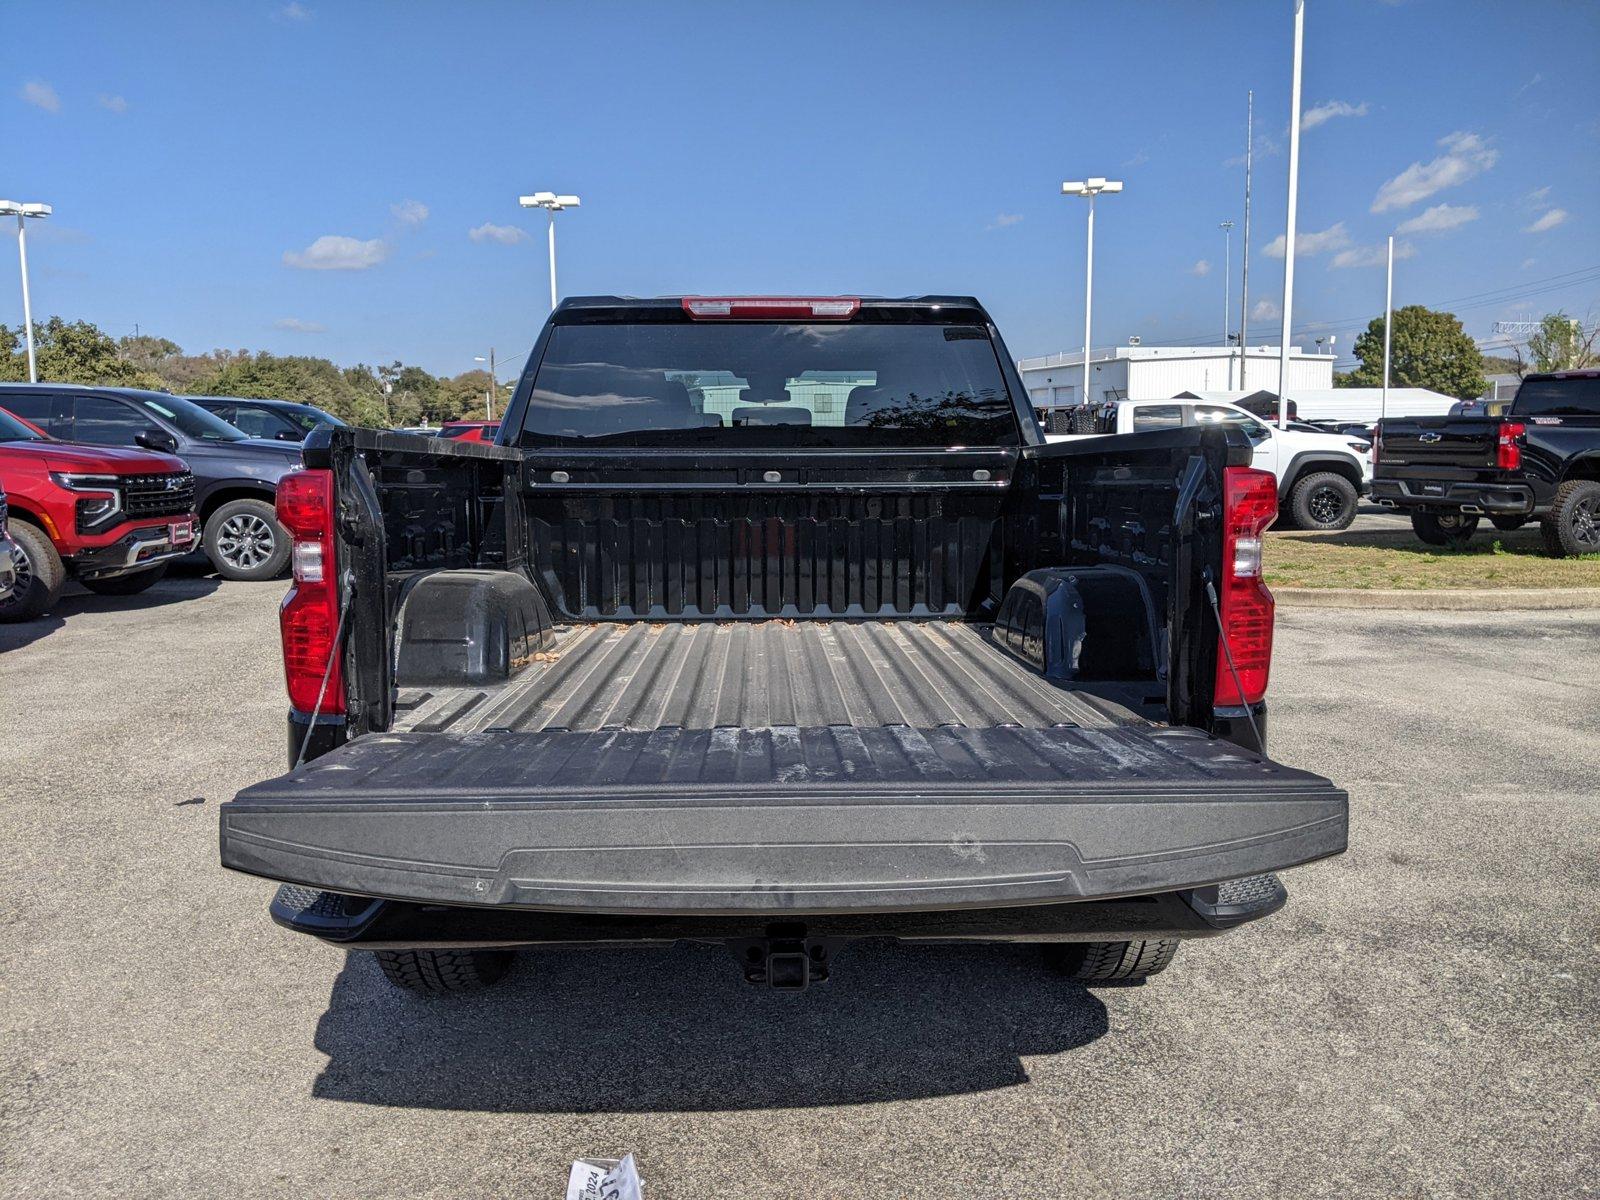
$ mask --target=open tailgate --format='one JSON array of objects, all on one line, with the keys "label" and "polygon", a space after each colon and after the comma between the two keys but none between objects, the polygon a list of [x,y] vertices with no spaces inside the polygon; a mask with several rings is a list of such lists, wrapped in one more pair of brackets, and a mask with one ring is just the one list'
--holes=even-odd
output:
[{"label": "open tailgate", "polygon": [[635,914],[900,911],[1015,905],[1164,892],[1282,869],[1341,852],[1346,846],[1347,795],[1324,778],[1277,764],[1188,728],[971,727],[851,726],[391,734],[367,735],[285,776],[249,787],[221,808],[221,862],[236,870],[330,891],[428,903]]}]

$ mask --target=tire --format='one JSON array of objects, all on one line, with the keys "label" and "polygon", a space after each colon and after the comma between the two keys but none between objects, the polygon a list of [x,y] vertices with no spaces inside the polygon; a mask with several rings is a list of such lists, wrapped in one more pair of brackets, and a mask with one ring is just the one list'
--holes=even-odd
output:
[{"label": "tire", "polygon": [[1051,947],[1052,956],[1058,969],[1070,978],[1084,982],[1126,982],[1141,981],[1166,969],[1176,956],[1181,942],[1176,939],[1147,939],[1134,941],[1071,943]]},{"label": "tire", "polygon": [[1585,480],[1568,480],[1558,488],[1549,513],[1540,524],[1548,553],[1555,558],[1600,553],[1600,482]]},{"label": "tire", "polygon": [[501,979],[510,965],[513,952],[506,950],[481,950],[409,950],[377,951],[376,956],[385,976],[392,985],[411,992],[425,994],[474,992],[489,987]]},{"label": "tire", "polygon": [[1505,532],[1512,532],[1521,528],[1531,519],[1526,516],[1503,516],[1495,515],[1490,517],[1490,521],[1496,529]]},{"label": "tire", "polygon": [[1332,471],[1308,473],[1297,481],[1291,491],[1289,509],[1295,525],[1300,529],[1318,531],[1336,531],[1348,528],[1355,518],[1359,497],[1357,488],[1344,476]]},{"label": "tire", "polygon": [[66,582],[65,568],[51,541],[43,531],[25,521],[13,518],[10,525],[11,536],[17,547],[14,557],[16,572],[16,586],[10,598],[0,602],[0,622],[8,623],[32,620],[48,613],[57,601]]},{"label": "tire", "polygon": [[1478,515],[1457,513],[1443,514],[1417,512],[1410,515],[1413,529],[1419,539],[1429,545],[1459,549],[1465,548],[1470,541],[1479,523]]},{"label": "tire", "polygon": [[132,573],[101,579],[85,579],[81,581],[85,587],[96,594],[112,596],[124,596],[137,594],[146,590],[164,577],[167,570],[167,563],[162,563],[155,567]]},{"label": "tire", "polygon": [[276,520],[274,506],[269,502],[257,499],[240,499],[227,502],[215,510],[205,522],[203,538],[205,552],[217,571],[226,579],[241,581],[261,581],[275,578],[282,574],[288,562],[290,549],[288,534]]}]

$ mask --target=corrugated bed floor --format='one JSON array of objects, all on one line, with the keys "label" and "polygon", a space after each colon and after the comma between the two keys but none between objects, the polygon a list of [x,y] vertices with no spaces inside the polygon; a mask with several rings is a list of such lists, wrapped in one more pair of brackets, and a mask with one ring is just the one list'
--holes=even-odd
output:
[{"label": "corrugated bed floor", "polygon": [[563,628],[554,645],[510,683],[493,689],[402,689],[394,731],[450,732],[683,728],[688,729],[851,726],[933,728],[945,725],[1102,728],[1141,722],[1130,712],[1052,684],[1013,659],[990,640],[988,626],[943,622],[772,621],[759,623],[601,624]]}]

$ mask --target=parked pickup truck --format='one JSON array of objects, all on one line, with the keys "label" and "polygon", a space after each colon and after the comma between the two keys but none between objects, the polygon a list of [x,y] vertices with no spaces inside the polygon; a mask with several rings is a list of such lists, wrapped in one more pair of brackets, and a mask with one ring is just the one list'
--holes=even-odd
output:
[{"label": "parked pickup truck", "polygon": [[1072,433],[1047,435],[1048,442],[1220,422],[1236,427],[1247,437],[1252,449],[1251,465],[1275,476],[1279,504],[1278,527],[1333,532],[1347,528],[1354,521],[1360,496],[1371,488],[1371,443],[1364,438],[1322,430],[1292,419],[1283,429],[1236,404],[1200,402],[1188,399],[1121,401],[1073,410]]},{"label": "parked pickup truck", "polygon": [[1557,557],[1600,552],[1600,369],[1529,375],[1525,378],[1504,415],[1389,419],[1381,423],[1372,496],[1381,504],[1408,512],[1418,538],[1431,545],[1465,546],[1485,514],[1500,530],[1512,530],[1537,517],[1548,552]]},{"label": "parked pickup truck", "polygon": [[316,430],[276,502],[293,544],[293,585],[281,609],[291,769],[220,806],[222,864],[283,883],[270,908],[279,924],[348,948],[374,950],[391,982],[415,990],[459,990],[492,982],[517,947],[721,943],[749,981],[790,989],[827,977],[842,943],[861,937],[1048,944],[1077,979],[1137,979],[1166,967],[1183,939],[1210,936],[1277,910],[1287,896],[1275,873],[1345,849],[1348,798],[1326,779],[1273,762],[1263,752],[1274,601],[1260,578],[1260,533],[1277,512],[1277,488],[1237,429],[1218,424],[1047,445],[991,319],[974,299],[567,299],[544,328],[492,446],[362,429]]}]

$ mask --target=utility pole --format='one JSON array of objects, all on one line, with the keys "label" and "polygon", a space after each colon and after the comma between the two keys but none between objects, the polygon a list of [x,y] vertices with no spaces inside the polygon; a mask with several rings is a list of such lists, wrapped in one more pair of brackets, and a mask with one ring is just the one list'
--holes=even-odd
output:
[{"label": "utility pole", "polygon": [[1390,365],[1392,322],[1392,298],[1394,237],[1390,235],[1387,242],[1387,267],[1384,342],[1383,379],[1380,401],[1380,423],[1386,415],[1387,398],[1390,384]]},{"label": "utility pole", "polygon": [[1224,280],[1225,289],[1223,333],[1223,347],[1228,361],[1227,380],[1228,389],[1232,389],[1231,352],[1229,348],[1229,333],[1228,329],[1231,306],[1231,231],[1235,224],[1231,219],[1222,221],[1219,226],[1225,234],[1225,257]]},{"label": "utility pole", "polygon": [[1239,389],[1248,390],[1246,379],[1248,332],[1248,270],[1251,230],[1251,188],[1253,157],[1253,89],[1247,93],[1247,144],[1245,160],[1245,185],[1244,196],[1240,331],[1239,335],[1240,355],[1240,370]]},{"label": "utility pole", "polygon": [[1290,336],[1292,315],[1297,207],[1304,14],[1304,0],[1295,0],[1288,173],[1287,209],[1285,239],[1285,262],[1278,392],[1278,427],[1286,429],[1288,417],[1287,385],[1290,357]]}]

